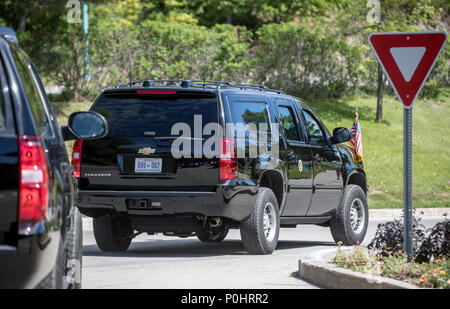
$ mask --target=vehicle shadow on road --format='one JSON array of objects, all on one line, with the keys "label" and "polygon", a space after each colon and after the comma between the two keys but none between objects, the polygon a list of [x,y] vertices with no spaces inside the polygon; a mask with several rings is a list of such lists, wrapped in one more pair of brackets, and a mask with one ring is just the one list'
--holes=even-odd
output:
[{"label": "vehicle shadow on road", "polygon": [[[106,256],[113,257],[171,257],[175,258],[180,257],[208,257],[232,255],[245,255],[249,254],[244,249],[240,240],[226,240],[220,243],[203,243],[197,240],[191,239],[183,239],[181,240],[151,240],[132,243],[129,249],[125,252],[103,252],[98,248],[96,244],[88,245],[83,245],[83,256],[95,256],[102,257]],[[319,246],[335,246],[335,242],[303,241],[286,240],[279,242],[276,250],[285,250],[305,248]]]}]

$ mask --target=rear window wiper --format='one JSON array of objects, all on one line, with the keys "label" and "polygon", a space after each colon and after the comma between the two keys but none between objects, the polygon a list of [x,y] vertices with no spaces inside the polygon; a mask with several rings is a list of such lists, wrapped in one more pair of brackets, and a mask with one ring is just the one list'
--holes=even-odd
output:
[{"label": "rear window wiper", "polygon": [[161,141],[170,140],[174,140],[180,137],[178,136],[162,136],[160,137],[154,137],[155,141]]},{"label": "rear window wiper", "polygon": [[161,137],[154,137],[154,140],[157,141],[168,141],[177,139],[188,140],[204,140],[204,138],[187,137],[181,136],[163,136]]}]

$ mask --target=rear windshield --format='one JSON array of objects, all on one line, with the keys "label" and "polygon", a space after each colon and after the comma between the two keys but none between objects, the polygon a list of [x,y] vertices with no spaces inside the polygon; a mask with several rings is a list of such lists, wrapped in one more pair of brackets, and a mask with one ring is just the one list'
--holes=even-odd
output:
[{"label": "rear windshield", "polygon": [[181,98],[177,96],[165,98],[154,98],[150,96],[118,97],[102,96],[92,110],[99,113],[105,117],[108,122],[109,128],[109,136],[171,136],[171,130],[173,125],[180,122],[189,124],[193,135],[194,129],[194,115],[202,115],[202,128],[206,123],[218,122],[217,100],[216,97],[206,97],[192,96]]}]

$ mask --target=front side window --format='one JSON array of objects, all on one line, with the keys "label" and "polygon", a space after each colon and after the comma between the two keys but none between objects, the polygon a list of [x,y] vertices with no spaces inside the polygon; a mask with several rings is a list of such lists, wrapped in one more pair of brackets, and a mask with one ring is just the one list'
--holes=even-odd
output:
[{"label": "front side window", "polygon": [[325,139],[322,131],[320,127],[313,117],[307,112],[303,110],[303,115],[304,117],[306,130],[309,136],[310,142],[310,143],[314,144],[318,144],[322,145],[325,144]]},{"label": "front side window", "polygon": [[280,117],[281,125],[285,134],[286,139],[289,140],[298,141],[300,140],[298,132],[296,123],[294,119],[294,114],[292,108],[287,106],[278,106]]}]

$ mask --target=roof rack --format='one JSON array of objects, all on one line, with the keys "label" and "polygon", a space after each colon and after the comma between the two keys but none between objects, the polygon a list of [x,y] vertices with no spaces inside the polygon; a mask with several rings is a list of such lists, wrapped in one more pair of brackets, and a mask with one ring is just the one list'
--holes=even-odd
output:
[{"label": "roof rack", "polygon": [[131,81],[127,83],[121,83],[117,84],[115,88],[138,87],[145,87],[168,86],[179,86],[185,88],[193,87],[200,88],[216,88],[214,89],[232,88],[249,89],[262,91],[273,92],[280,94],[284,93],[283,91],[271,89],[263,85],[250,84],[240,83],[233,83],[224,81],[202,80],[187,80],[170,79],[166,80],[153,80],[135,81]]},{"label": "roof rack", "polygon": [[16,34],[14,30],[10,28],[4,27],[0,27],[0,36],[2,36],[11,43],[18,45],[18,42]]}]

